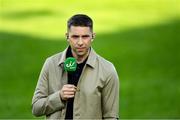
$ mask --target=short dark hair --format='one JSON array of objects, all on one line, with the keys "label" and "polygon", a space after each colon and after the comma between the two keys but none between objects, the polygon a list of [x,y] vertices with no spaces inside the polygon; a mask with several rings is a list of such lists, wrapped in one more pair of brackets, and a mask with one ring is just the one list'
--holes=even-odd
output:
[{"label": "short dark hair", "polygon": [[71,26],[79,26],[86,27],[90,27],[91,31],[93,31],[93,20],[88,16],[84,14],[76,14],[74,15],[68,20],[67,25],[67,29],[69,30]]}]

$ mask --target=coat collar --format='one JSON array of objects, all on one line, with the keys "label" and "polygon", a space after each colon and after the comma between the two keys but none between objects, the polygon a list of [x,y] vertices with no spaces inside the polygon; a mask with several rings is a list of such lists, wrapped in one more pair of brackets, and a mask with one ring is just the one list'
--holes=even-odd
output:
[{"label": "coat collar", "polygon": [[[88,59],[86,63],[88,65],[93,68],[95,67],[95,63],[96,61],[97,55],[93,48],[91,47],[90,53],[89,54]],[[62,52],[62,55],[59,60],[58,64],[59,66],[63,66],[64,62],[66,59],[66,54],[68,47]]]}]

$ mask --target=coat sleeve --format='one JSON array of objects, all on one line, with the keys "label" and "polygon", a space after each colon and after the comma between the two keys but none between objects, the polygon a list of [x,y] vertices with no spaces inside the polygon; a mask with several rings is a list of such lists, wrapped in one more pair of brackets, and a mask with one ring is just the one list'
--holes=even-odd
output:
[{"label": "coat sleeve", "polygon": [[65,104],[61,99],[59,95],[59,91],[58,91],[54,93],[49,95],[48,92],[48,84],[49,74],[48,76],[49,72],[49,59],[47,59],[43,66],[43,67],[40,74],[36,88],[34,94],[32,101],[32,111],[33,115],[37,116],[48,115],[61,109],[65,106]]},{"label": "coat sleeve", "polygon": [[103,89],[102,90],[102,111],[103,119],[119,119],[119,80],[118,75],[116,71],[114,65],[113,68],[110,73],[106,81],[106,83]]}]

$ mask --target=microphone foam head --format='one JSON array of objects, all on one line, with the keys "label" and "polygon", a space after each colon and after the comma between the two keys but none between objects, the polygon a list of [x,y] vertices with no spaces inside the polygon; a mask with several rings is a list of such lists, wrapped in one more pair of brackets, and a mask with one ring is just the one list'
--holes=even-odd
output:
[{"label": "microphone foam head", "polygon": [[67,72],[72,72],[76,71],[77,65],[76,59],[73,57],[69,57],[65,60],[64,65],[64,70]]}]

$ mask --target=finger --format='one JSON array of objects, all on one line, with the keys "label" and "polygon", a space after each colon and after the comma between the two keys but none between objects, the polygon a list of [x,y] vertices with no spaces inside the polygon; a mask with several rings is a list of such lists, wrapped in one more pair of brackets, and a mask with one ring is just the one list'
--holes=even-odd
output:
[{"label": "finger", "polygon": [[66,98],[68,99],[69,98],[73,98],[75,96],[73,95],[67,95]]},{"label": "finger", "polygon": [[75,92],[77,90],[74,88],[63,88],[63,92]]},{"label": "finger", "polygon": [[68,99],[69,98],[73,98],[75,96],[73,95],[65,95],[64,98]]},{"label": "finger", "polygon": [[75,88],[77,87],[72,84],[67,84],[65,85],[64,86],[64,87],[69,88]]},{"label": "finger", "polygon": [[74,92],[65,92],[62,94],[67,95],[74,95],[76,93]]}]

